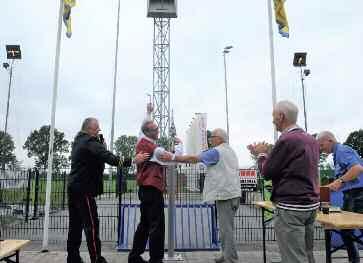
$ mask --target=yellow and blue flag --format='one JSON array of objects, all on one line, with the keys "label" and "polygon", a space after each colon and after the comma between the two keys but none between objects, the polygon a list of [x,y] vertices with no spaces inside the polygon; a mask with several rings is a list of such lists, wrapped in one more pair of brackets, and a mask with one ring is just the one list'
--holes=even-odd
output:
[{"label": "yellow and blue flag", "polygon": [[274,0],[274,6],[276,23],[278,24],[279,33],[280,33],[282,37],[290,38],[289,37],[289,28],[286,13],[284,8],[284,4],[285,0]]},{"label": "yellow and blue flag", "polygon": [[71,18],[71,10],[76,4],[76,0],[64,0],[63,5],[63,21],[66,27],[66,35],[69,39],[72,35]]}]

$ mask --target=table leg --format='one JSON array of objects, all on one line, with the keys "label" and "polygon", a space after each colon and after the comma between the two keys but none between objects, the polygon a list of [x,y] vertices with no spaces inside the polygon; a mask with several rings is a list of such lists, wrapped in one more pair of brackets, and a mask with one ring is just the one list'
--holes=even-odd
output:
[{"label": "table leg", "polygon": [[326,257],[326,263],[330,263],[332,262],[331,259],[331,231],[326,229],[325,230],[325,241]]}]

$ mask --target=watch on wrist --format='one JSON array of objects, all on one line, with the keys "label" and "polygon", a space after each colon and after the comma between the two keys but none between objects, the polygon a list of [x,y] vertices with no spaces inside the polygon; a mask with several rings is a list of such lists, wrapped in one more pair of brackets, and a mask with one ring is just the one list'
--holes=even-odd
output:
[{"label": "watch on wrist", "polygon": [[342,184],[344,184],[346,182],[342,179],[340,178],[336,179]]}]

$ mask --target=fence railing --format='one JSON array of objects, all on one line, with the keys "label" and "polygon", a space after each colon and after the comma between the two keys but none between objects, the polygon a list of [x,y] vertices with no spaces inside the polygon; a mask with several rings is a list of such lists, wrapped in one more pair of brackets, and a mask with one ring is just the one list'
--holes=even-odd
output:
[{"label": "fence railing", "polygon": [[[14,238],[36,240],[42,240],[46,184],[46,171],[30,169],[28,170],[0,170],[0,238]],[[127,228],[131,239],[135,225],[125,227],[126,222],[123,218],[122,208],[127,209],[139,203],[137,193],[138,187],[132,170],[127,170],[117,174],[115,169],[106,169],[107,173],[104,177],[104,194],[98,197],[97,201],[100,223],[100,234],[101,240],[120,244],[121,238],[120,233]],[[202,208],[202,194],[206,172],[204,168],[197,165],[183,165],[178,167],[178,173],[176,193],[176,204],[179,208],[177,216],[182,217],[178,219],[183,225],[193,227],[187,222],[189,216],[198,217],[198,222],[193,219],[198,229],[198,224],[211,224],[210,220],[216,220],[207,208]],[[52,177],[51,208],[50,218],[49,237],[49,242],[63,242],[67,239],[68,225],[67,194],[67,182],[69,171],[65,169],[54,173]],[[235,234],[237,242],[242,243],[262,240],[261,211],[254,206],[254,202],[262,199],[262,190],[260,186],[254,191],[243,192],[240,207],[235,218],[236,230]],[[267,240],[276,240],[272,225],[267,228]],[[324,239],[322,228],[316,227],[315,239]],[[182,242],[186,240],[192,232],[181,231],[184,236]],[[208,239],[207,243],[213,245],[214,240]],[[195,210],[200,205],[200,210],[207,209],[203,212]],[[190,213],[187,217],[187,211],[186,207],[190,207]],[[210,231],[211,237],[215,239],[215,234]],[[214,230],[206,227],[205,232]],[[129,245],[124,243],[125,249]],[[139,220],[136,215],[135,221]]]}]

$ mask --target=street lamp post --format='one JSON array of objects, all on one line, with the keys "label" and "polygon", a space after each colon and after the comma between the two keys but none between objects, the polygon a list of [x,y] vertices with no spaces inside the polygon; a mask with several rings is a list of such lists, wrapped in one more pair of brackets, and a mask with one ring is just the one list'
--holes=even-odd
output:
[{"label": "street lamp post", "polygon": [[228,105],[228,100],[227,75],[226,57],[226,53],[227,55],[233,47],[233,46],[229,45],[231,46],[226,46],[223,51],[224,62],[224,66],[225,84],[225,100],[226,114],[226,118],[227,134],[229,140],[229,122]]},{"label": "street lamp post", "polygon": [[8,121],[9,110],[10,102],[10,98],[12,81],[13,69],[14,61],[15,59],[20,60],[22,56],[21,55],[20,45],[6,45],[7,59],[10,60],[11,60],[11,65],[8,64],[10,63],[3,63],[3,66],[7,71],[9,67],[10,65],[9,73],[9,83],[7,101],[7,105],[5,121],[5,125],[4,132],[7,133]]},{"label": "street lamp post", "polygon": [[[306,94],[304,82],[305,78],[306,77],[310,75],[310,70],[305,68],[306,66],[306,59],[307,53],[305,52],[298,52],[294,54],[294,58],[293,63],[294,67],[299,67],[300,71],[300,75],[302,90],[303,105],[304,117],[305,131],[307,132],[308,129],[307,124],[306,102]],[[304,70],[303,68],[304,66]]]},{"label": "street lamp post", "polygon": [[[14,60],[12,60],[11,65],[9,71],[9,81],[8,90],[7,103],[6,114],[5,121],[5,125],[4,129],[5,135],[7,132],[8,122],[9,108],[10,102],[11,86],[12,82],[13,66]],[[3,67],[7,70],[8,70],[9,64],[7,63],[3,63]]]}]

